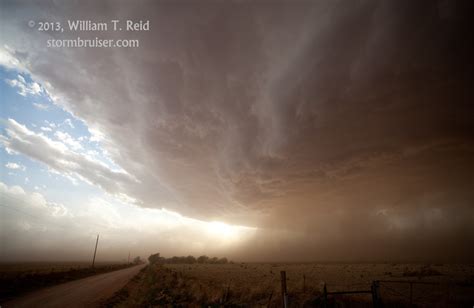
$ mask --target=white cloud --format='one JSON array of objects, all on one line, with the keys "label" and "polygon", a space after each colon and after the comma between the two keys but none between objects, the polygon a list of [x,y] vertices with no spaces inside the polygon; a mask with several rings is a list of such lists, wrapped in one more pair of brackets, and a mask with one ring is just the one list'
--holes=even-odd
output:
[{"label": "white cloud", "polygon": [[5,152],[6,150],[7,154],[11,155],[15,155],[19,154],[19,153],[8,147],[5,147]]},{"label": "white cloud", "polygon": [[7,119],[6,136],[1,136],[0,141],[5,147],[28,156],[49,166],[49,167],[66,176],[77,177],[86,182],[100,187],[109,193],[117,196],[128,191],[138,183],[133,177],[124,172],[119,172],[112,170],[102,162],[93,159],[84,154],[80,154],[72,151],[69,147],[77,147],[71,137],[64,133],[57,134],[62,141],[55,141],[40,133],[38,134],[30,130],[25,126],[20,124],[12,119]]},{"label": "white cloud", "polygon": [[54,135],[55,135],[56,138],[69,146],[70,146],[71,149],[76,151],[79,150],[83,149],[83,147],[80,142],[76,140],[67,133],[65,132],[60,131],[56,131]]},{"label": "white cloud", "polygon": [[3,48],[0,48],[0,65],[1,65],[9,69],[13,69],[18,70],[25,71],[26,69],[23,62],[18,59],[15,55],[15,53],[14,49],[7,45],[3,45]]},{"label": "white cloud", "polygon": [[20,170],[25,171],[26,169],[27,168],[23,165],[11,162],[8,162],[5,166],[6,168],[16,170]]},{"label": "white cloud", "polygon": [[50,121],[46,120],[43,122],[49,126],[49,127],[54,128],[58,127],[58,125],[53,122],[48,122]]},{"label": "white cloud", "polygon": [[[10,260],[16,256],[37,258],[40,253],[48,260],[55,250],[54,258],[63,258],[84,259],[89,257],[88,251],[83,245],[93,245],[96,232],[100,232],[101,238],[105,243],[101,252],[101,257],[107,259],[119,258],[125,249],[134,249],[134,253],[146,256],[156,251],[156,246],[160,247],[160,251],[166,255],[175,253],[199,255],[238,245],[256,233],[255,229],[227,225],[220,223],[208,223],[184,217],[175,213],[161,210],[145,209],[113,201],[108,198],[96,197],[85,198],[80,208],[72,210],[61,204],[50,201],[39,191],[40,187],[36,186],[34,191],[28,191],[19,186],[8,186],[0,181],[0,193],[4,210],[0,217],[2,249],[0,260]],[[198,248],[189,246],[190,239],[194,243],[199,243]],[[27,254],[21,253],[26,250]]]},{"label": "white cloud", "polygon": [[27,82],[22,75],[18,75],[16,79],[6,79],[5,82],[12,87],[18,89],[18,93],[23,96],[33,95],[31,96],[33,96],[41,94],[43,90],[41,86],[37,83],[33,81],[30,83]]},{"label": "white cloud", "polygon": [[35,192],[30,193],[25,191],[21,186],[8,186],[0,181],[0,194],[5,197],[5,205],[9,206],[21,211],[24,211],[30,215],[53,216],[51,217],[68,216],[68,210],[61,204],[46,201],[45,197],[42,194]]},{"label": "white cloud", "polygon": [[97,129],[88,128],[89,132],[91,135],[89,139],[89,142],[102,142],[100,141],[104,140],[104,134],[100,131]]},{"label": "white cloud", "polygon": [[69,127],[74,129],[75,127],[72,122],[70,118],[67,118],[63,123],[69,126]]},{"label": "white cloud", "polygon": [[48,127],[41,127],[40,129],[43,131],[47,132],[51,132],[52,130],[52,128]]},{"label": "white cloud", "polygon": [[33,103],[33,105],[36,109],[41,110],[47,110],[49,109],[49,105],[42,103]]}]

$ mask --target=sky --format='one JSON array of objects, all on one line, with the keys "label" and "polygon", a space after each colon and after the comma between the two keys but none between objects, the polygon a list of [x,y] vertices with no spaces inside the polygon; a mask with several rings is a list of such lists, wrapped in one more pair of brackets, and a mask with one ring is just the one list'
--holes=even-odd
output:
[{"label": "sky", "polygon": [[[96,235],[100,233],[98,260],[125,260],[129,254],[145,257],[158,251],[164,256],[205,254],[242,261],[442,261],[463,262],[474,258],[474,108],[472,102],[473,50],[472,21],[469,1],[204,1],[136,1],[1,1],[0,89],[0,261],[47,260],[88,260],[92,256]],[[120,31],[38,31],[39,22],[60,22],[65,28],[70,20],[105,22],[116,20],[149,21],[150,30]],[[131,48],[48,48],[48,39],[137,39],[140,46]]]}]

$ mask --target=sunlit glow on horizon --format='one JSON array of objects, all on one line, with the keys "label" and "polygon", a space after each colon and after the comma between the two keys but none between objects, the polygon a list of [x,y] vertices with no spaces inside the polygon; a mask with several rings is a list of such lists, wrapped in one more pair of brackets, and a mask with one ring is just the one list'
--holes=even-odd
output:
[{"label": "sunlit glow on horizon", "polygon": [[237,241],[242,239],[255,231],[257,228],[232,225],[221,222],[215,221],[211,222],[205,222],[207,232],[212,236],[214,236],[224,241],[229,242]]}]

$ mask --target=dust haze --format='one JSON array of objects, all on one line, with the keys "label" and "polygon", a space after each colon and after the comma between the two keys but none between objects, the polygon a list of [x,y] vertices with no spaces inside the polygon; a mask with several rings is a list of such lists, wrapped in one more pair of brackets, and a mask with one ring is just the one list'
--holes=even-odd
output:
[{"label": "dust haze", "polygon": [[[90,256],[96,230],[86,229],[90,236],[84,237],[83,225],[92,222],[105,237],[99,251],[104,259],[124,258],[130,249],[144,257],[158,251],[165,255],[213,255],[248,261],[316,261],[422,260],[465,261],[474,258],[474,169],[473,46],[471,4],[467,1],[283,1],[175,2],[77,1],[55,2],[2,1],[2,49],[0,65],[28,73],[54,97],[54,103],[74,115],[100,136],[102,146],[123,172],[116,172],[65,151],[20,121],[3,118],[2,146],[62,174],[75,175],[109,196],[121,198],[136,215],[116,215],[113,205],[90,203],[88,212],[80,217],[62,213],[62,206],[32,192],[2,184],[2,202],[31,213],[47,227],[42,233],[32,232],[18,221],[2,217],[0,242],[3,259],[49,259],[86,259]],[[44,39],[60,35],[32,32],[26,21],[39,18],[107,20],[118,18],[150,21],[151,31],[107,34],[112,37],[141,39],[139,49],[104,49],[44,48]],[[216,237],[209,229],[221,234],[233,226],[228,237]],[[152,220],[149,213],[161,212],[166,218]],[[54,227],[59,224],[68,225],[66,233]],[[207,223],[224,222],[212,230]],[[167,216],[180,222],[168,225]],[[97,33],[80,33],[85,39]],[[60,37],[78,36],[71,32]]]}]

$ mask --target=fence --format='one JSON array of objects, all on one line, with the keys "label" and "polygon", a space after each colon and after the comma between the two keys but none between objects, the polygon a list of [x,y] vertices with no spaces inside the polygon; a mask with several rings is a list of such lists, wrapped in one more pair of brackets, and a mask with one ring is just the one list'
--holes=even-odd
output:
[{"label": "fence", "polygon": [[398,304],[407,307],[457,307],[461,306],[474,307],[474,286],[450,283],[442,283],[407,280],[380,280],[380,295],[384,300],[388,306],[392,303]]},{"label": "fence", "polygon": [[[337,298],[341,296],[354,295],[367,295],[366,306],[381,307],[474,307],[474,286],[449,283],[441,283],[410,280],[377,280],[372,282],[370,289],[349,290],[343,291],[328,291],[328,286],[324,284],[323,289],[316,306],[325,308],[337,306]],[[286,288],[286,272],[281,270],[281,285],[282,307],[287,307],[291,304],[288,299],[288,292]],[[305,278],[303,275],[303,290],[306,286]],[[343,304],[343,301],[339,301]]]},{"label": "fence", "polygon": [[371,286],[371,290],[357,290],[345,291],[329,292],[328,293],[326,284],[324,284],[323,293],[323,307],[328,307],[328,295],[344,295],[365,294],[369,294],[371,295],[373,307],[381,307],[380,297],[379,292],[379,283],[376,281],[374,281]]}]

